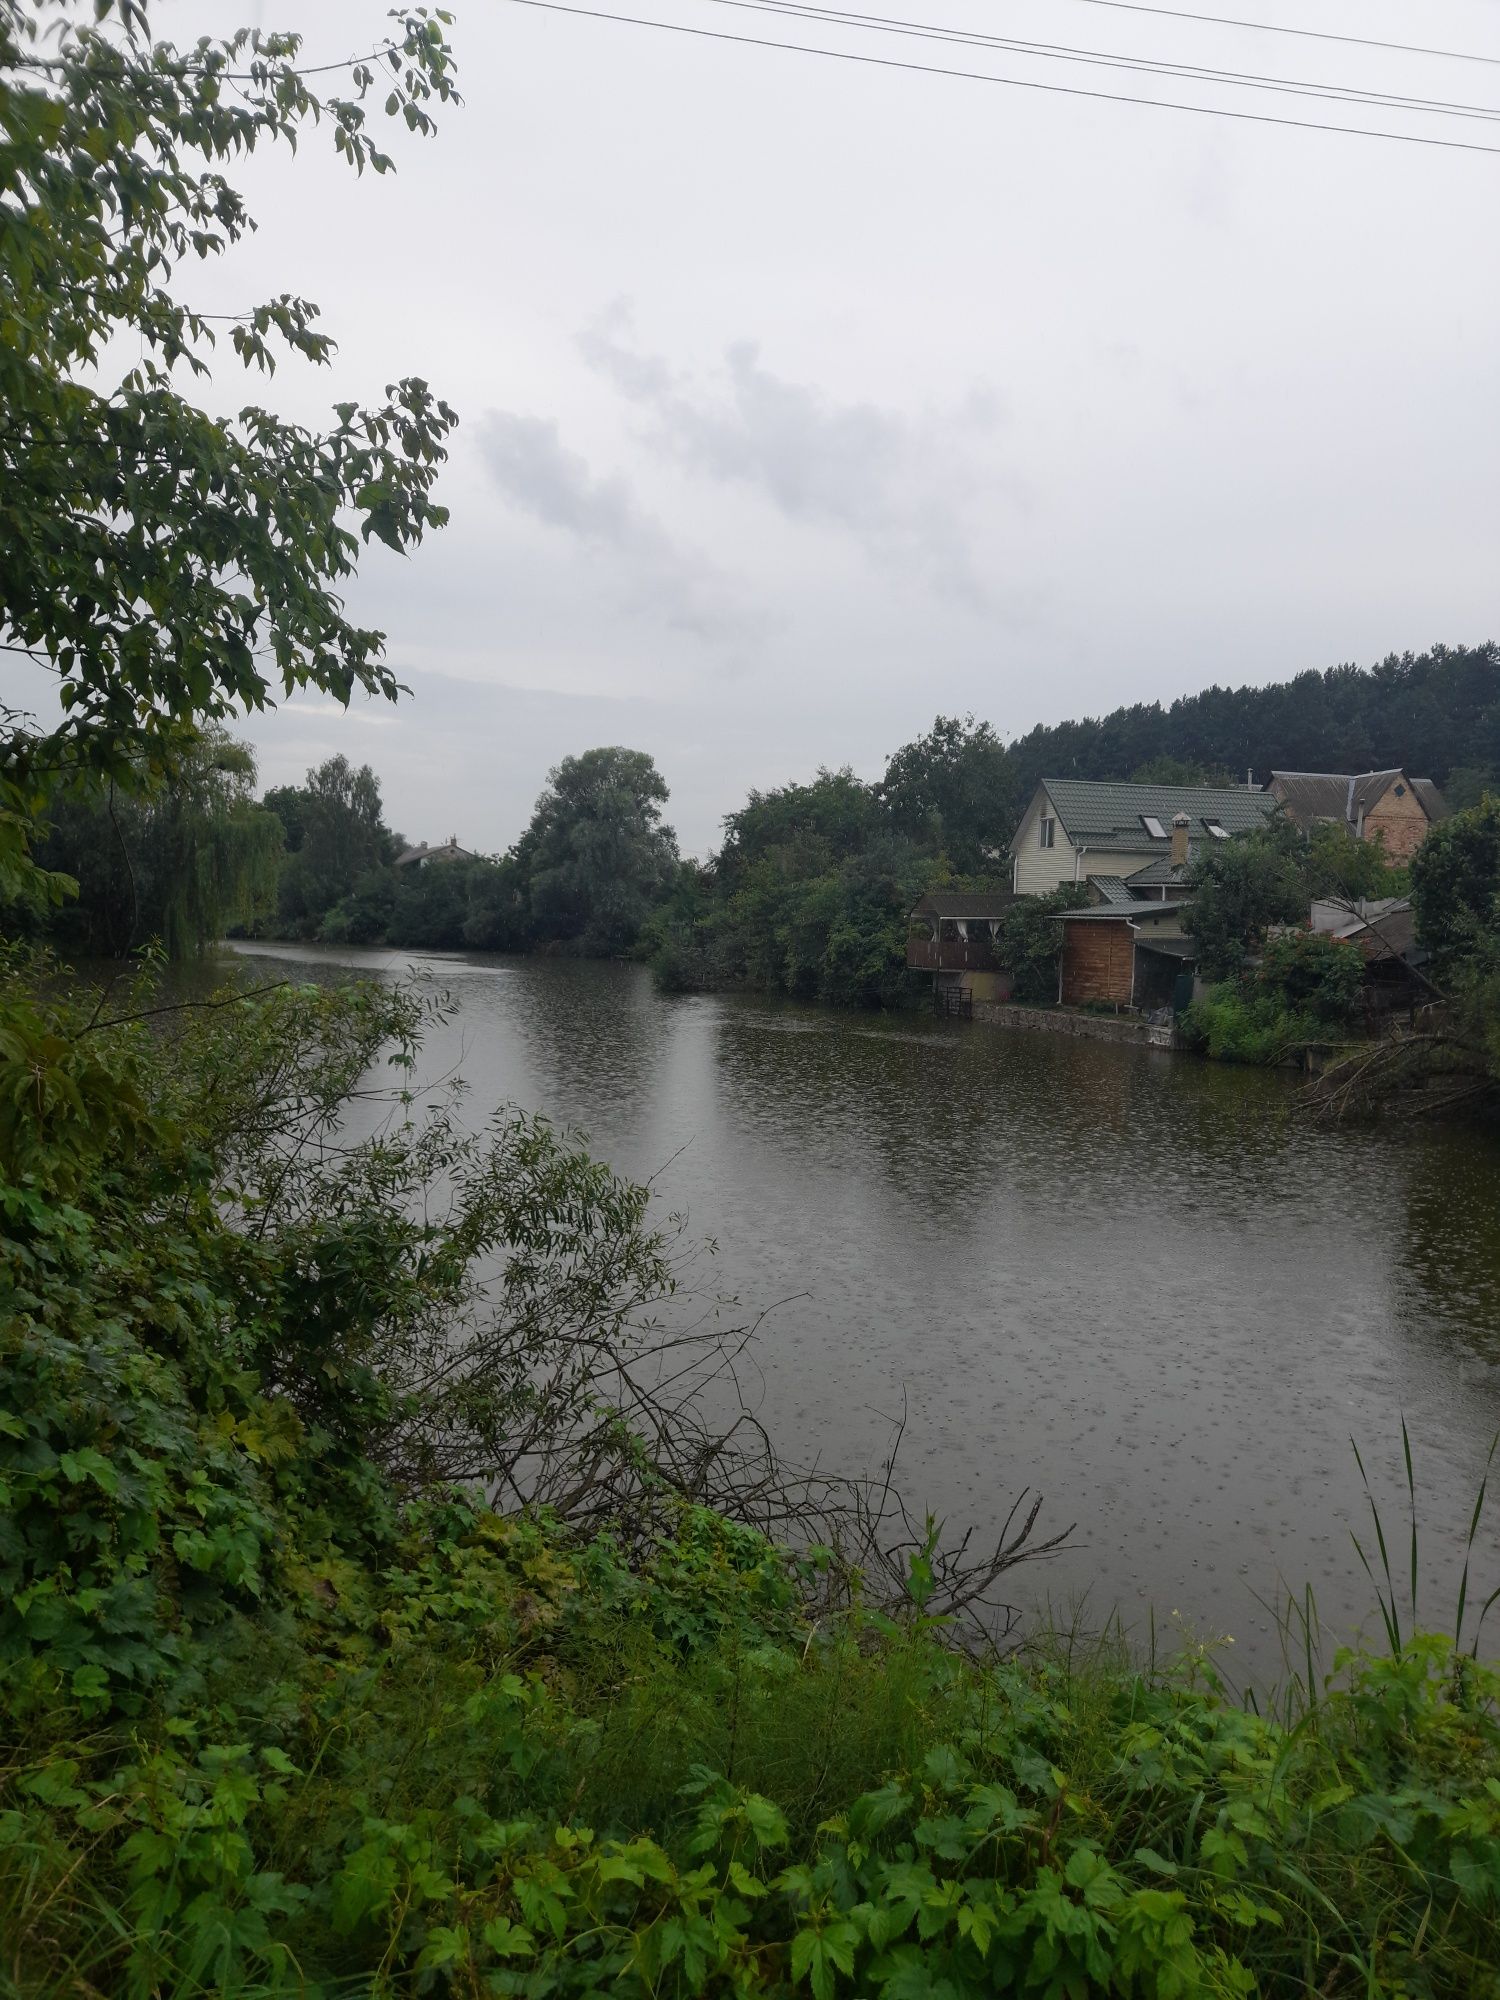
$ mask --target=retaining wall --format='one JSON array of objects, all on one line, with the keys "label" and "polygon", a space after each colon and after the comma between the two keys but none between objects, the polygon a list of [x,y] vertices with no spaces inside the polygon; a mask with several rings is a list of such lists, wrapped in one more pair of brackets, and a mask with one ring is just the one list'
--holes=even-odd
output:
[{"label": "retaining wall", "polygon": [[1086,1013],[1063,1007],[1040,1008],[974,1000],[972,1019],[993,1025],[1026,1030],[1065,1034],[1089,1039],[1171,1049],[1177,1046],[1175,1031],[1171,1026],[1157,1026],[1138,1019]]}]

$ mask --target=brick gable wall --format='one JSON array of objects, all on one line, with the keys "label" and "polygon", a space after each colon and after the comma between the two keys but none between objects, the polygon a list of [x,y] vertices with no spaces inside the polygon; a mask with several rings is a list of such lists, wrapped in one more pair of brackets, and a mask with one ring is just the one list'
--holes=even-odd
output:
[{"label": "brick gable wall", "polygon": [[[1429,826],[1427,814],[1415,792],[1401,780],[1387,787],[1383,796],[1365,816],[1364,839],[1382,841],[1388,859],[1396,864],[1410,859],[1424,839]],[[1404,784],[1403,796],[1396,797],[1396,783]]]}]

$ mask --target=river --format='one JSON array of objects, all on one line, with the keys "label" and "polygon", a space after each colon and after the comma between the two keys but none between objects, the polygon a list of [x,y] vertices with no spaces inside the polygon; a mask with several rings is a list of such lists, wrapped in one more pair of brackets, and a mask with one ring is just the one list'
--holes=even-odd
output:
[{"label": "river", "polygon": [[[789,1456],[860,1471],[875,1467],[903,1405],[902,1485],[916,1504],[992,1532],[1023,1486],[1046,1496],[1039,1530],[1078,1525],[1070,1550],[1015,1577],[1017,1599],[1098,1620],[1116,1606],[1141,1636],[1148,1620],[1236,1640],[1234,1660],[1260,1678],[1275,1672],[1277,1641],[1265,1600],[1311,1583],[1330,1632],[1374,1629],[1372,1596],[1349,1539],[1369,1524],[1350,1441],[1356,1438],[1391,1525],[1405,1521],[1399,1423],[1408,1422],[1417,1474],[1425,1612],[1450,1625],[1459,1553],[1500,1411],[1500,1142],[1466,1129],[1314,1129],[1293,1116],[1290,1080],[1160,1052],[961,1022],[841,1014],[746,996],[658,996],[643,969],[572,961],[241,946],[301,978],[422,974],[449,991],[454,1011],[424,1051],[428,1075],[462,1070],[472,1119],[512,1101],[588,1131],[595,1153],[637,1179],[655,1175],[661,1205],[719,1244],[715,1280],[753,1309],[776,1305],[757,1339],[761,1417]],[[1500,1492],[1479,1539],[1476,1583],[1500,1585]]]}]

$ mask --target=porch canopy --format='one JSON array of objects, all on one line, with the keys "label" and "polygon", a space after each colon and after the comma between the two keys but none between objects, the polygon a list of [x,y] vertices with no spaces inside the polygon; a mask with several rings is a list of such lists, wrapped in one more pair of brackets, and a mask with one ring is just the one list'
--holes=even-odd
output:
[{"label": "porch canopy", "polygon": [[923,897],[909,913],[907,968],[942,974],[1004,974],[998,954],[1000,922],[1017,899],[1012,891],[1002,890],[987,892],[933,891]]},{"label": "porch canopy", "polygon": [[972,925],[974,937],[993,937],[999,922],[1018,899],[1011,890],[984,892],[933,891],[921,898],[909,914],[913,928],[925,927],[930,936],[968,938]]}]

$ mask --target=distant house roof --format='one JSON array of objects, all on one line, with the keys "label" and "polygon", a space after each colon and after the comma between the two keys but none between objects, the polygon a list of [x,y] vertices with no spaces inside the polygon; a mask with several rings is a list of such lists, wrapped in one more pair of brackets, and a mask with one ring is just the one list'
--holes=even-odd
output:
[{"label": "distant house roof", "polygon": [[1431,779],[1409,778],[1401,768],[1357,774],[1321,773],[1272,771],[1271,785],[1277,788],[1292,819],[1303,826],[1330,821],[1357,827],[1362,815],[1368,814],[1393,784],[1403,781],[1414,791],[1431,822],[1448,816],[1448,807]]},{"label": "distant house roof", "polygon": [[987,892],[933,891],[923,896],[910,913],[913,917],[926,916],[941,919],[989,920],[1003,916],[1017,900],[1012,890]]},{"label": "distant house roof", "polygon": [[1132,906],[1136,900],[1127,884],[1126,879],[1116,876],[1090,874],[1086,879],[1088,887],[1098,896],[1100,904],[1106,906]]},{"label": "distant house roof", "polygon": [[1417,948],[1413,906],[1407,897],[1355,901],[1354,905],[1333,901],[1313,901],[1310,914],[1312,930],[1356,943],[1368,959],[1396,957],[1419,963],[1427,956]]},{"label": "distant house roof", "polygon": [[1165,920],[1180,919],[1189,906],[1184,900],[1165,901],[1153,899],[1089,906],[1055,913],[1053,921],[1127,922],[1138,925],[1143,923],[1153,928]]},{"label": "distant house roof", "polygon": [[476,860],[481,858],[459,845],[455,836],[444,843],[431,845],[424,843],[409,847],[397,857],[394,864],[398,869],[430,861]]},{"label": "distant house roof", "polygon": [[1435,824],[1451,816],[1451,810],[1433,780],[1425,778],[1412,778],[1411,785],[1427,812],[1430,821]]},{"label": "distant house roof", "polygon": [[[1126,890],[1133,892],[1162,887],[1187,887],[1189,879],[1188,867],[1172,864],[1169,854],[1160,857],[1125,878]],[[1189,841],[1190,861],[1197,858],[1192,841]]]},{"label": "distant house roof", "polygon": [[[1278,808],[1278,800],[1264,792],[1236,789],[1101,782],[1072,779],[1044,779],[1040,782],[1072,844],[1093,853],[1140,852],[1160,839],[1166,851],[1173,817],[1183,812],[1190,820],[1190,848],[1214,837],[1208,828],[1219,824],[1230,837],[1260,827]],[[1153,819],[1164,830],[1160,836],[1151,833],[1146,822]]]}]

